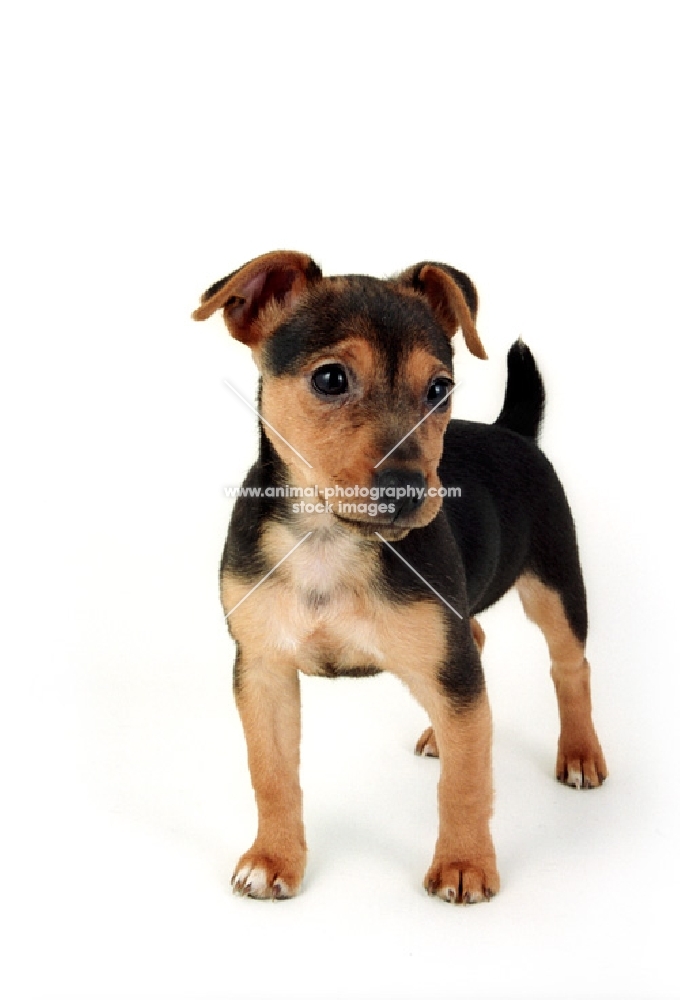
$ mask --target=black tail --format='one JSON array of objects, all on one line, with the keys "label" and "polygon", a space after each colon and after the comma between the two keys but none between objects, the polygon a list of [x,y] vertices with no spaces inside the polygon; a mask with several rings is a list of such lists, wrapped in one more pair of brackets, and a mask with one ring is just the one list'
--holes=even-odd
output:
[{"label": "black tail", "polygon": [[545,405],[545,392],[543,382],[531,351],[519,338],[511,347],[507,356],[507,366],[508,376],[503,406],[495,423],[532,439],[537,439]]}]

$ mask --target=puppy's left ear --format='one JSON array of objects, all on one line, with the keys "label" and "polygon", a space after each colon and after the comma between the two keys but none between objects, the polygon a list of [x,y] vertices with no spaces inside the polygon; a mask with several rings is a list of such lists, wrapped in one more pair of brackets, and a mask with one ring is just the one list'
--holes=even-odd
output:
[{"label": "puppy's left ear", "polygon": [[467,275],[448,265],[431,262],[421,262],[406,270],[395,279],[398,285],[410,288],[422,294],[427,300],[436,317],[452,338],[459,327],[462,331],[466,345],[473,355],[481,359],[486,359],[487,355],[476,330],[475,323],[478,305],[477,293],[474,285]]}]

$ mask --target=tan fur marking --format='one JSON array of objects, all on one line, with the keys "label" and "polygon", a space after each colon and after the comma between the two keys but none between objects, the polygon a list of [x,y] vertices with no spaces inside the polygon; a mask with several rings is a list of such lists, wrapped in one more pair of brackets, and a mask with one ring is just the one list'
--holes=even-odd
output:
[{"label": "tan fur marking", "polygon": [[[416,747],[416,753],[442,758],[439,792],[440,829],[432,863],[423,883],[428,892],[449,902],[470,903],[488,900],[499,891],[500,883],[489,827],[493,800],[491,758],[491,715],[487,696],[485,691],[471,708],[455,713],[445,701],[435,696],[429,704],[421,698],[433,722],[433,726],[425,730]],[[474,640],[481,655],[486,636],[476,619],[471,619],[470,624]]]},{"label": "tan fur marking", "polygon": [[551,660],[551,673],[557,696],[561,727],[556,766],[556,779],[576,787],[589,788],[599,786],[607,776],[606,764],[592,720],[590,684],[590,667],[584,655],[584,645],[574,635],[569,625],[560,596],[532,575],[526,574],[515,583],[527,617],[538,625],[546,638]]},{"label": "tan fur marking", "polygon": [[[359,424],[353,420],[352,403],[336,406],[316,398],[308,384],[311,371],[323,363],[335,361],[347,364],[356,374],[363,388],[373,383],[373,354],[365,341],[358,339],[343,342],[306,367],[301,373],[293,376],[265,377],[263,382],[262,405],[263,415],[314,466],[312,470],[285,454],[286,463],[294,466],[300,485],[317,485],[321,488],[339,486],[370,485],[373,466],[380,456],[376,454],[373,421],[365,420]],[[280,443],[272,441],[277,450],[282,451]]]},{"label": "tan fur marking", "polygon": [[[407,685],[431,718],[441,764],[441,772],[438,790],[439,814],[439,832],[432,863],[423,882],[428,892],[450,902],[466,903],[487,900],[498,892],[500,884],[489,826],[492,809],[491,716],[486,690],[470,706],[456,710],[443,694],[437,676],[439,665],[422,659],[412,669],[402,662],[392,669]],[[396,646],[400,647],[404,636],[395,631]],[[440,649],[444,646],[430,640],[430,648]],[[426,604],[420,614],[425,615]]]},{"label": "tan fur marking", "polygon": [[487,695],[483,692],[472,707],[454,713],[445,701],[439,699],[426,707],[432,720],[441,763],[441,772],[438,791],[440,827],[432,863],[425,877],[424,883],[427,891],[451,902],[478,902],[489,898],[498,892],[500,884],[489,826],[492,808],[491,733],[491,716]]},{"label": "tan fur marking", "polygon": [[476,618],[471,618],[470,623],[473,639],[480,655],[482,654],[484,647],[486,638],[482,627]]},{"label": "tan fur marking", "polygon": [[[438,406],[420,425],[411,437],[416,440],[422,459],[418,467],[425,475],[429,487],[438,488],[441,484],[437,471],[443,452],[443,435],[451,415],[452,397],[450,395],[445,404]],[[430,383],[437,377],[451,378],[451,372],[442,366],[441,362],[424,349],[416,346],[409,354],[404,365],[403,380],[415,398],[425,398]],[[418,419],[425,415],[426,411],[418,415]],[[399,457],[399,449],[394,456]]]},{"label": "tan fur marking", "polygon": [[243,659],[239,666],[240,678],[236,693],[236,701],[246,738],[249,768],[258,810],[257,836],[251,848],[240,858],[234,873],[234,890],[243,894],[264,898],[293,895],[298,891],[304,873],[306,848],[302,816],[302,795],[299,780],[300,711],[299,679],[293,663],[281,662],[275,671],[259,656],[255,659],[246,651],[257,647],[252,641],[243,643]]},{"label": "tan fur marking", "polygon": [[438,758],[439,753],[433,728],[430,726],[425,729],[416,743],[415,751],[416,755]]}]

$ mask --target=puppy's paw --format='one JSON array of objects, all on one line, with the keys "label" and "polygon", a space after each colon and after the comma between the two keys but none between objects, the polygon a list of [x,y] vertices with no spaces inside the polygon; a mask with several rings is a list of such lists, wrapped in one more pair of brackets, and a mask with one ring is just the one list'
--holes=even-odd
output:
[{"label": "puppy's paw", "polygon": [[242,856],[235,870],[231,882],[234,893],[252,898],[277,900],[291,898],[298,893],[304,872],[304,860],[291,860],[278,855],[266,854],[251,850]]},{"label": "puppy's paw", "polygon": [[501,885],[494,856],[475,858],[474,861],[450,860],[438,859],[436,856],[424,880],[424,886],[430,895],[437,896],[447,902],[466,904],[487,901],[497,894]]},{"label": "puppy's paw", "polygon": [[439,753],[435,735],[432,727],[428,727],[423,733],[417,742],[414,752],[418,755],[439,758]]},{"label": "puppy's paw", "polygon": [[608,773],[603,753],[596,737],[579,745],[567,744],[559,741],[556,768],[556,778],[560,782],[579,789],[588,789],[600,786],[606,778]]}]

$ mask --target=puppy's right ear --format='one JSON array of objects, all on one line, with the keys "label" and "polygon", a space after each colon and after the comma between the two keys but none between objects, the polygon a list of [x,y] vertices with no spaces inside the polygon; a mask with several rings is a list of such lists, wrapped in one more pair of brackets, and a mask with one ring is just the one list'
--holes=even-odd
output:
[{"label": "puppy's right ear", "polygon": [[292,307],[307,288],[321,279],[322,275],[320,268],[308,255],[290,251],[274,251],[252,260],[236,271],[212,285],[201,297],[201,305],[192,313],[192,318],[199,321],[205,320],[222,307],[225,322],[233,337],[252,348],[258,348],[265,337]]}]

